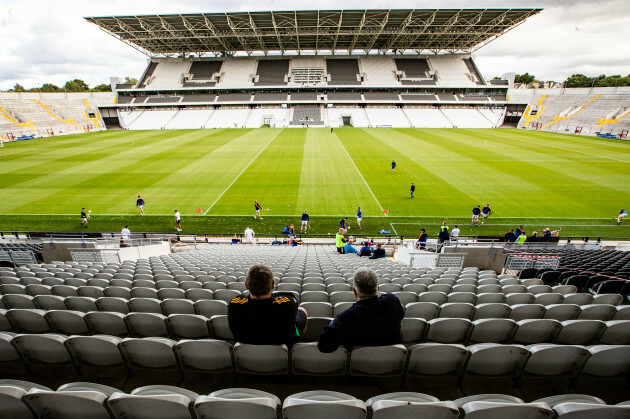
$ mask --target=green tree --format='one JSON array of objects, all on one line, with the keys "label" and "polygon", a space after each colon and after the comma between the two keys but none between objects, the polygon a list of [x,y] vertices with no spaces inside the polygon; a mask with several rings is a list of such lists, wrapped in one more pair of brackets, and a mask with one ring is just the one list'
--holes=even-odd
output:
[{"label": "green tree", "polygon": [[138,82],[139,81],[135,78],[134,78],[127,76],[126,78],[125,76],[124,84],[129,84],[136,85]]},{"label": "green tree", "polygon": [[565,82],[565,87],[569,88],[584,87],[591,87],[593,83],[593,79],[582,74],[575,74],[567,78]]},{"label": "green tree", "polygon": [[526,73],[518,75],[515,76],[515,78],[514,82],[516,83],[529,84],[536,81],[536,77],[526,72]]},{"label": "green tree", "polygon": [[26,90],[21,84],[17,83],[16,83],[13,88],[8,90],[10,92],[26,92]]},{"label": "green tree", "polygon": [[96,92],[111,92],[111,86],[110,84],[102,83],[92,88],[91,91]]},{"label": "green tree", "polygon": [[51,83],[44,83],[39,90],[42,92],[59,92],[63,90],[56,85]]},{"label": "green tree", "polygon": [[78,79],[74,79],[65,83],[64,88],[65,92],[82,92],[89,91],[89,86],[82,80]]}]

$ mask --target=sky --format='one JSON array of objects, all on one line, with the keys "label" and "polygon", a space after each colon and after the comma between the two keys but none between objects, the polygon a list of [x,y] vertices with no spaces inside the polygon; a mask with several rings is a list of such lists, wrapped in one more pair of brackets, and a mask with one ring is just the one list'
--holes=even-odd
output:
[{"label": "sky", "polygon": [[[6,90],[18,83],[29,89],[49,82],[61,86],[67,81],[77,78],[84,80],[91,86],[108,82],[111,76],[140,78],[146,66],[148,57],[117,40],[83,18],[89,16],[102,16],[151,14],[312,9],[313,2],[298,0],[178,0],[106,0],[0,0],[0,90]],[[424,0],[344,0],[343,9],[384,8],[432,8],[541,7],[543,11],[508,33],[475,52],[475,61],[486,79],[509,72],[534,74],[540,81],[562,81],[572,74],[581,73],[590,76],[619,74],[623,76],[630,74],[630,48],[626,45],[630,35],[630,0],[519,0],[452,0],[439,2]],[[339,0],[319,0],[316,4],[320,10],[339,8]]]}]

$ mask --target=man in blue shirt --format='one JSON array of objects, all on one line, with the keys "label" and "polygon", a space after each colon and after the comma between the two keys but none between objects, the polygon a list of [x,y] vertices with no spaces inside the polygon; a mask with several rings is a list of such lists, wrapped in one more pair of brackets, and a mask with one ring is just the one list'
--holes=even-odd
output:
[{"label": "man in blue shirt", "polygon": [[411,194],[410,198],[414,198],[415,186],[415,185],[412,181],[410,189],[410,196]]},{"label": "man in blue shirt", "polygon": [[477,207],[473,208],[472,213],[472,219],[471,226],[473,226],[477,223],[479,222],[480,212],[481,214],[480,205],[477,205]]},{"label": "man in blue shirt", "polygon": [[358,230],[362,230],[361,222],[362,220],[362,211],[360,207],[357,207],[357,212],[356,216],[357,220],[357,226]]},{"label": "man in blue shirt", "polygon": [[621,209],[619,216],[617,218],[617,225],[620,225],[624,217],[625,218],[627,215],[627,213],[625,209]]},{"label": "man in blue shirt", "polygon": [[482,224],[484,224],[487,218],[492,212],[491,207],[490,209],[489,204],[486,204],[486,205],[482,210],[483,219],[481,223]]},{"label": "man in blue shirt", "polygon": [[305,210],[301,217],[301,228],[300,232],[302,233],[303,231],[305,234],[308,226],[308,223],[310,219],[309,215],[307,212],[307,210]]},{"label": "man in blue shirt", "polygon": [[339,346],[343,345],[350,349],[354,346],[383,346],[404,343],[401,331],[401,321],[404,317],[404,310],[398,298],[392,294],[377,295],[378,285],[378,275],[368,268],[364,267],[355,271],[353,281],[353,292],[357,300],[352,306],[341,313],[326,326],[322,330],[317,347],[321,352],[328,353],[334,352]]},{"label": "man in blue shirt", "polygon": [[346,217],[340,221],[340,225],[342,229],[347,230],[349,229],[348,224],[348,217]]},{"label": "man in blue shirt", "polygon": [[142,199],[140,195],[139,194],[137,199],[137,203],[136,207],[140,209],[140,213],[143,217],[145,214],[143,208],[143,207],[145,203],[143,199]]},{"label": "man in blue shirt", "polygon": [[260,204],[259,204],[257,200],[255,200],[255,210],[256,212],[254,216],[254,219],[258,218],[258,219],[262,220],[262,218],[260,214],[260,212],[262,208]]},{"label": "man in blue shirt", "polygon": [[394,173],[395,171],[396,166],[396,162],[393,160],[392,159],[391,168],[391,172]]},{"label": "man in blue shirt", "polygon": [[515,240],[519,238],[519,236],[525,234],[523,226],[521,224],[516,230],[514,234],[515,236]]}]

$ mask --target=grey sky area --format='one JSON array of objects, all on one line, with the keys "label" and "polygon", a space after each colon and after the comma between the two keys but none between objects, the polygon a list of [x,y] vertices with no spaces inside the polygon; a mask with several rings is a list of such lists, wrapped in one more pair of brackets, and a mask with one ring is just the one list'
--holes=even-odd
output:
[{"label": "grey sky area", "polygon": [[[92,0],[0,0],[0,57],[0,90],[6,90],[18,82],[28,88],[35,87],[47,82],[62,85],[68,80],[78,78],[85,80],[91,86],[109,81],[110,76],[140,76],[145,68],[147,57],[112,37],[82,18],[88,16],[213,12],[310,9],[338,9],[341,3],[337,0],[320,0],[316,2],[280,0],[241,0],[237,1],[217,0],[204,1],[196,0],[110,0],[103,2]],[[344,9],[377,8],[437,8],[542,7],[544,11],[497,40],[477,51],[475,55],[477,64],[486,78],[510,72],[535,74],[539,80],[561,81],[571,74],[582,73],[590,76],[620,74],[624,76],[630,74],[630,49],[627,44],[630,34],[630,0],[610,0],[594,1],[580,0],[522,1],[504,0],[473,1],[455,0],[437,2],[424,0],[347,0],[342,3]]]}]

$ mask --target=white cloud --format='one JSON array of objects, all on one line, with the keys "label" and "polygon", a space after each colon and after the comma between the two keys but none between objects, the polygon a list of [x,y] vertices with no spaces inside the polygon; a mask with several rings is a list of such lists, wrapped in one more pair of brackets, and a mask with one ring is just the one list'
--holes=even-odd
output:
[{"label": "white cloud", "polygon": [[[63,85],[68,79],[81,78],[91,85],[108,82],[110,76],[140,76],[146,65],[146,56],[115,39],[84,20],[84,16],[97,16],[235,11],[246,10],[280,10],[313,9],[313,2],[281,0],[242,0],[237,3],[225,0],[212,1],[184,0],[175,3],[171,0],[111,0],[105,2],[70,0],[0,0],[0,54],[2,61],[0,68],[0,90],[8,89],[18,82],[27,87],[35,87],[47,82]],[[580,72],[590,75],[630,73],[630,48],[625,47],[625,40],[630,38],[630,27],[627,23],[627,17],[630,13],[630,3],[626,0],[604,0],[597,2],[586,0],[529,1],[525,0],[490,0],[486,1],[452,0],[445,5],[451,8],[506,7],[543,7],[544,11],[507,34],[476,52],[477,63],[485,77],[490,77],[512,71],[519,73],[528,72],[544,80],[562,80],[572,74]],[[344,9],[377,8],[410,8],[409,2],[400,0],[347,0],[342,4]],[[341,4],[336,0],[321,0],[316,3],[318,9],[337,9]],[[431,8],[442,6],[433,1],[420,0],[413,3],[414,8]]]}]

